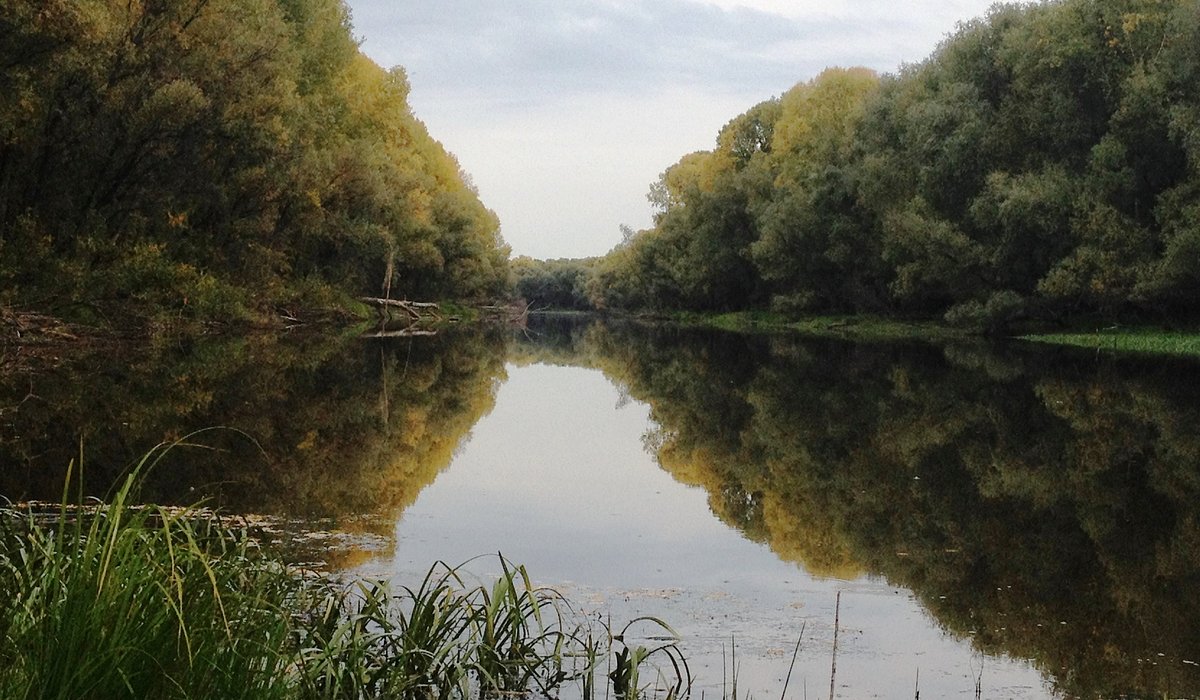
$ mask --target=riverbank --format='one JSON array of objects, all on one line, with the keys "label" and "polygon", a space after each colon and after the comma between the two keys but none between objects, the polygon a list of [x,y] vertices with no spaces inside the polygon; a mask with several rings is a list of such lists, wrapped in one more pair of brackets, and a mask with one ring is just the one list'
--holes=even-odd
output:
[{"label": "riverbank", "polygon": [[708,317],[691,314],[683,315],[681,322],[690,325],[700,325],[727,330],[747,332],[758,330],[789,330],[816,337],[839,338],[860,341],[917,340],[959,340],[977,336],[977,333],[929,321],[896,319],[865,315],[836,315],[808,317],[797,319],[770,312],[751,311],[726,313]]},{"label": "riverbank", "polygon": [[309,331],[334,337],[376,332],[385,327],[384,335],[427,335],[452,324],[486,322],[519,323],[525,314],[525,307],[496,304],[484,305],[452,300],[410,303],[423,311],[418,317],[405,310],[394,313],[381,313],[377,305],[357,299],[344,298],[323,305],[300,308],[280,308],[221,319],[167,314],[139,313],[136,308],[117,308],[91,311],[80,318],[62,316],[49,311],[23,309],[0,305],[0,374],[44,370],[60,365],[63,359],[92,351],[132,345],[162,346],[202,337],[236,337],[252,334]]},{"label": "riverbank", "polygon": [[[989,335],[981,330],[953,327],[934,320],[898,319],[864,315],[842,315],[818,316],[796,319],[765,311],[744,311],[715,314],[688,312],[647,318],[654,320],[665,320],[688,326],[712,328],[740,332],[760,332],[793,331],[814,337],[837,338],[863,342],[880,341],[916,340],[940,342],[978,339]],[[1038,343],[1092,349],[1104,352],[1158,356],[1200,357],[1200,331],[1188,331],[1147,326],[1110,325],[1096,330],[1084,330],[1047,332],[1039,327],[1024,328],[998,337]]]},{"label": "riverbank", "polygon": [[1022,340],[1039,343],[1078,347],[1104,352],[1158,356],[1200,357],[1200,333],[1146,328],[1119,328],[1115,327],[1089,332],[1021,335]]},{"label": "riverbank", "polygon": [[[939,322],[911,319],[897,319],[866,315],[834,315],[794,318],[768,311],[754,310],[717,313],[691,312],[669,312],[628,314],[607,312],[601,316],[649,322],[671,323],[687,327],[707,328],[746,333],[792,331],[815,337],[836,338],[860,341],[919,340],[946,340],[978,337],[980,333],[948,326]],[[568,316],[586,316],[596,313],[583,311],[533,312],[539,315]]]}]

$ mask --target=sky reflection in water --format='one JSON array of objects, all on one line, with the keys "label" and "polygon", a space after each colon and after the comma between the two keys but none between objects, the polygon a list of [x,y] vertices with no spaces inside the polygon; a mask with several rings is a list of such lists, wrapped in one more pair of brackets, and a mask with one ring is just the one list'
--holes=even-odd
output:
[{"label": "sky reflection in water", "polygon": [[[396,557],[388,567],[398,581],[412,581],[436,559],[454,564],[482,553],[501,552],[510,560],[525,564],[538,582],[555,587],[585,607],[611,613],[616,623],[644,614],[665,618],[681,633],[701,689],[712,693],[722,684],[721,655],[735,639],[740,666],[739,689],[764,698],[780,692],[793,647],[803,625],[805,635],[791,690],[828,688],[836,591],[842,590],[838,696],[843,697],[893,696],[899,688],[913,688],[920,668],[921,691],[931,698],[971,693],[982,661],[987,697],[1047,697],[1040,675],[1026,664],[978,655],[970,646],[943,633],[908,592],[868,577],[847,581],[817,579],[719,521],[710,510],[706,490],[677,483],[643,446],[643,436],[654,429],[646,404],[624,401],[618,389],[596,369],[536,365],[508,368],[509,378],[499,390],[494,411],[477,424],[449,467],[418,498],[397,523]],[[485,576],[498,568],[494,559],[473,564],[475,572]]]}]

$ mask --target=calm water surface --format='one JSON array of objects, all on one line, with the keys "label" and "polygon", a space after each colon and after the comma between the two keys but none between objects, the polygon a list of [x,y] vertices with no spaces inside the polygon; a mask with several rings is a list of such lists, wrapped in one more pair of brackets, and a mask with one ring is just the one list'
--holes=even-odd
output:
[{"label": "calm water surface", "polygon": [[[918,683],[923,696],[980,698],[1200,697],[1200,391],[1196,364],[1169,360],[1142,361],[1024,347],[871,344],[546,319],[523,332],[463,328],[430,337],[384,341],[304,337],[225,340],[74,359],[53,370],[0,379],[0,493],[11,500],[58,498],[65,465],[84,448],[87,490],[100,495],[150,446],[212,425],[234,426],[193,437],[210,448],[173,451],[145,483],[146,500],[188,503],[204,498],[231,511],[271,515],[284,540],[306,540],[305,555],[342,569],[412,584],[437,560],[455,563],[496,551],[527,566],[536,580],[564,592],[582,611],[620,623],[646,613],[668,620],[681,634],[701,692],[712,698],[729,678],[734,644],[740,696],[777,697],[798,637],[801,645],[789,697],[827,697],[837,617],[837,698],[909,697]],[[484,557],[469,566],[482,577],[498,572],[497,559]]]},{"label": "calm water surface", "polygon": [[[804,631],[792,687],[795,698],[829,688],[836,595],[841,590],[838,697],[893,697],[919,682],[927,697],[973,696],[977,673],[983,670],[988,697],[1047,697],[1046,685],[1031,664],[978,654],[968,641],[943,632],[908,591],[866,574],[846,579],[816,577],[715,518],[705,489],[678,483],[645,448],[645,437],[658,430],[645,403],[624,401],[617,388],[597,369],[537,365],[508,368],[508,379],[499,390],[494,411],[480,421],[447,470],[406,510],[396,526],[396,557],[383,568],[369,567],[403,582],[417,579],[435,559],[458,563],[482,552],[502,552],[581,605],[619,621],[650,614],[669,620],[686,641],[683,647],[700,680],[698,688],[718,698],[722,680],[722,651],[739,657],[739,690],[760,697],[778,696],[798,637]],[[500,573],[494,561],[476,564],[479,571]]]}]

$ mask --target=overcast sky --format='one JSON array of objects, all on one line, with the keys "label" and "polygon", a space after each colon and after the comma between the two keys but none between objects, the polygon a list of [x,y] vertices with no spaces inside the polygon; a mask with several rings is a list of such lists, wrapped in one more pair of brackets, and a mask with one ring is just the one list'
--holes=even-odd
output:
[{"label": "overcast sky", "polygon": [[412,82],[412,109],[472,177],[485,204],[497,212],[514,254],[543,258],[600,256],[621,240],[619,226],[649,227],[651,211],[644,195],[660,173],[688,152],[712,148],[718,130],[738,114],[831,66],[868,66],[884,73],[925,58],[956,24],[985,14],[990,0],[383,0],[348,0],[363,50],[382,66],[404,65]]}]

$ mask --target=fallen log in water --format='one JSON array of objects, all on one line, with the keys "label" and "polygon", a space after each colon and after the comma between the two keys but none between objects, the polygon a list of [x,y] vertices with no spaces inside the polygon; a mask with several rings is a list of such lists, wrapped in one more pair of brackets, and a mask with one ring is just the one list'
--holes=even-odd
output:
[{"label": "fallen log in water", "polygon": [[503,305],[499,304],[479,306],[479,308],[484,318],[492,320],[497,320],[510,323],[515,323],[523,325],[527,320],[530,309],[533,304],[527,304],[523,306],[518,303]]},{"label": "fallen log in water", "polygon": [[362,338],[379,339],[417,337],[432,337],[438,334],[438,330],[410,328],[395,330],[385,330],[364,334]]},{"label": "fallen log in water", "polygon": [[440,308],[437,303],[429,302],[415,302],[411,301],[368,297],[361,297],[360,301],[375,307],[381,315],[390,317],[391,309],[398,309],[404,312],[413,320],[419,320],[425,318],[431,318],[437,320],[441,320],[439,313]]}]

